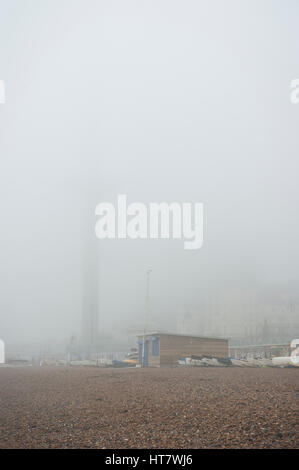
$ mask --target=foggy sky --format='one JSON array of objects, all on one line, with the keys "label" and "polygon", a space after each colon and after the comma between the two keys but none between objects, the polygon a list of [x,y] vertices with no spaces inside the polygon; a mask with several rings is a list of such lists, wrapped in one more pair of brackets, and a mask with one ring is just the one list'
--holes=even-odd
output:
[{"label": "foggy sky", "polygon": [[198,251],[184,251],[182,241],[154,240],[95,241],[99,264],[99,327],[105,331],[120,325],[132,327],[142,320],[145,288],[145,271],[149,266],[153,269],[151,281],[151,313],[156,320],[173,317],[185,303],[197,303],[214,285],[239,284],[254,290],[258,284],[298,282],[299,240],[298,205],[299,106],[290,103],[290,81],[299,77],[299,5],[297,0],[225,0],[184,1],[162,0],[144,1],[58,0],[0,0],[0,78],[6,82],[6,105],[0,105],[0,207],[1,211],[0,310],[0,337],[11,341],[67,337],[73,332],[80,333],[82,308],[82,261],[85,240],[94,236],[95,206],[102,201],[115,202],[118,194],[127,194],[129,202],[203,202],[205,213],[204,246]]}]

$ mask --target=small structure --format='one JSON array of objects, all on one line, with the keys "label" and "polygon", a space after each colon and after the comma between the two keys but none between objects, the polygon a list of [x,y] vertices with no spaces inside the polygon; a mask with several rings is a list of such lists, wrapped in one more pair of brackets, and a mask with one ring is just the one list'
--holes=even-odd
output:
[{"label": "small structure", "polygon": [[[223,338],[216,338],[177,334],[156,332],[137,336],[138,350],[138,364],[146,366],[154,367],[176,365],[181,357],[190,357],[193,355],[199,357],[203,357],[228,358],[228,340]],[[144,351],[144,361],[143,358],[143,349]]]}]

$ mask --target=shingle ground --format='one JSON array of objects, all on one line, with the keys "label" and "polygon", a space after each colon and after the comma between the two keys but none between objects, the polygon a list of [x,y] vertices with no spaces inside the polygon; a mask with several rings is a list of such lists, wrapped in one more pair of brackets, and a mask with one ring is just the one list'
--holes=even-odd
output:
[{"label": "shingle ground", "polygon": [[298,407],[299,369],[263,368],[194,368],[128,369],[103,369],[87,367],[26,367],[0,368],[0,448],[105,448],[109,449],[142,448],[298,448]]}]

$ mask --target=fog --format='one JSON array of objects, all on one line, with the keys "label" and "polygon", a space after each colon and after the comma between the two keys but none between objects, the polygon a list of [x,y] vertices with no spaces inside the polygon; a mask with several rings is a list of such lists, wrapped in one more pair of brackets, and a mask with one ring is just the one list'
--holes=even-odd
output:
[{"label": "fog", "polygon": [[[214,314],[211,305],[217,305],[216,318],[226,308],[225,325],[215,329],[202,323],[196,334],[222,334],[232,336],[235,319],[246,322],[249,311],[259,315],[261,304],[268,305],[268,322],[276,305],[299,305],[298,291],[299,239],[298,202],[299,106],[290,102],[290,82],[299,75],[298,1],[255,0],[155,1],[9,0],[0,0],[0,78],[6,83],[6,104],[0,104],[0,206],[1,210],[0,313],[0,336],[8,343],[63,340],[74,334],[80,338],[87,296],[96,295],[99,335],[109,335],[142,329],[147,268],[152,268],[150,283],[149,324],[153,329],[178,331],[180,318]],[[199,250],[184,250],[182,240],[98,240],[95,235],[95,208],[100,201],[116,202],[118,194],[126,194],[129,202],[204,202],[204,244]]]}]

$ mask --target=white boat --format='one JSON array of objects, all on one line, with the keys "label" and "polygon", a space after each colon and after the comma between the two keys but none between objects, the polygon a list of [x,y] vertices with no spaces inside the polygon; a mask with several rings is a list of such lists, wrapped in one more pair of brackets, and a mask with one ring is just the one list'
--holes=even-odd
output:
[{"label": "white boat", "polygon": [[299,367],[299,339],[295,339],[291,341],[290,347],[292,351],[290,356],[280,357],[276,357],[272,358],[272,361],[273,365],[278,366],[295,366]]}]

